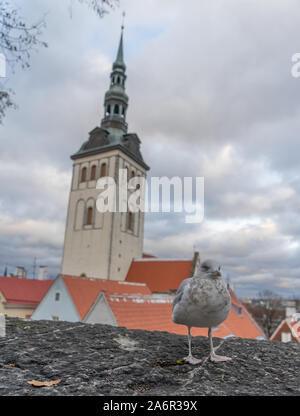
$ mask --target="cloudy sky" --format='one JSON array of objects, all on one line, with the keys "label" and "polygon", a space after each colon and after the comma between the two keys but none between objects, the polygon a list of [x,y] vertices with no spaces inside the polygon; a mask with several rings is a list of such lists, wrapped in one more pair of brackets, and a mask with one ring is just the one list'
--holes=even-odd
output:
[{"label": "cloudy sky", "polygon": [[9,272],[14,272],[17,265],[24,265],[31,276],[34,256],[38,265],[45,264],[54,278],[60,267],[72,163],[69,156],[77,150],[103,116],[103,98],[109,83],[109,75],[118,45],[122,10],[126,10],[125,51],[128,78],[127,87],[130,103],[127,119],[130,131],[138,133],[145,161],[151,166],[150,176],[203,176],[205,180],[205,218],[201,224],[185,224],[185,213],[146,214],[144,251],[163,257],[191,258],[194,249],[199,250],[202,259],[213,258],[219,261],[226,276],[230,278],[240,296],[255,296],[260,290],[267,289],[286,296],[300,295],[300,178],[298,133],[300,129],[300,79],[291,76],[292,55],[300,51],[299,34],[300,5],[298,0],[163,0],[120,0],[120,7],[100,19],[89,9],[73,0],[15,0],[28,22],[35,22],[45,14],[47,24],[42,37],[50,46],[33,54],[30,69],[10,75],[5,83],[14,88],[18,110],[11,110],[0,128],[1,185],[0,202],[0,275],[7,263]]}]

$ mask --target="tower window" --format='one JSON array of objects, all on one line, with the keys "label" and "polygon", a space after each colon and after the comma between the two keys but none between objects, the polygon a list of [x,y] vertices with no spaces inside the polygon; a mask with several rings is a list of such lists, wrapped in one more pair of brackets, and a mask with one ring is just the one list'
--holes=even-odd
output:
[{"label": "tower window", "polygon": [[117,103],[114,108],[114,114],[119,114],[119,106]]},{"label": "tower window", "polygon": [[122,113],[123,117],[125,117],[125,108],[123,106]]},{"label": "tower window", "polygon": [[119,76],[117,78],[117,83],[120,84],[121,82],[121,80]]},{"label": "tower window", "polygon": [[82,170],[81,177],[81,182],[85,182],[86,181],[87,173],[87,169],[85,166]]},{"label": "tower window", "polygon": [[130,212],[128,214],[127,229],[131,231],[133,231],[133,214],[134,213]]},{"label": "tower window", "polygon": [[95,180],[96,178],[96,165],[93,165],[91,171],[91,175],[90,180]]},{"label": "tower window", "polygon": [[111,111],[111,106],[109,105],[107,105],[106,115],[110,115]]},{"label": "tower window", "polygon": [[87,223],[85,224],[89,225],[92,225],[93,215],[93,208],[91,207],[89,207],[87,213]]},{"label": "tower window", "polygon": [[101,178],[106,176],[107,168],[107,164],[105,163],[101,165],[101,169],[100,176]]}]

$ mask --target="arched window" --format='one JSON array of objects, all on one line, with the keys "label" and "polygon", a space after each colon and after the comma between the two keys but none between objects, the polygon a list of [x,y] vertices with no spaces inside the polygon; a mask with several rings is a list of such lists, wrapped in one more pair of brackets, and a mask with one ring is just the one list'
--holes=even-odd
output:
[{"label": "arched window", "polygon": [[123,106],[122,113],[123,117],[125,117],[125,108]]},{"label": "arched window", "polygon": [[120,76],[118,76],[117,79],[117,83],[120,84],[121,82]]},{"label": "arched window", "polygon": [[131,212],[128,213],[127,222],[127,229],[131,231],[133,231],[133,213]]},{"label": "arched window", "polygon": [[107,173],[107,165],[108,164],[104,163],[101,165],[101,170],[100,175],[101,179],[102,177],[106,177]]},{"label": "arched window", "polygon": [[114,110],[114,114],[119,114],[119,105],[117,104],[115,104]]},{"label": "arched window", "polygon": [[93,165],[91,171],[91,175],[90,180],[95,180],[96,178],[96,165]]},{"label": "arched window", "polygon": [[109,105],[107,105],[106,115],[110,115],[111,111],[111,106]]},{"label": "arched window", "polygon": [[89,207],[87,213],[87,220],[86,224],[88,225],[92,225],[93,217],[93,208],[91,207]]},{"label": "arched window", "polygon": [[135,177],[135,172],[133,170],[131,173],[131,179]]},{"label": "arched window", "polygon": [[87,173],[87,169],[85,166],[82,170],[81,175],[81,182],[85,182],[86,181]]}]

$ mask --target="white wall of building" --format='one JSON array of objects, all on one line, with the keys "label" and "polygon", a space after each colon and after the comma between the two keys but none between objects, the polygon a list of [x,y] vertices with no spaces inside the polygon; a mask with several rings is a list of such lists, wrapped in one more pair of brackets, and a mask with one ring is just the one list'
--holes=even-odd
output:
[{"label": "white wall of building", "polygon": [[36,320],[57,320],[73,322],[82,321],[70,295],[60,275],[54,282],[36,309],[32,314],[31,319]]}]

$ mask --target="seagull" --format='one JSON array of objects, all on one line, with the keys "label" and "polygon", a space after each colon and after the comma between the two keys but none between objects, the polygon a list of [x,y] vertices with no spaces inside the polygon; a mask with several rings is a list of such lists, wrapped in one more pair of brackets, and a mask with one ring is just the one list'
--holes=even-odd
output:
[{"label": "seagull", "polygon": [[229,314],[231,306],[231,299],[225,283],[221,277],[220,267],[213,260],[206,260],[201,265],[200,269],[193,277],[185,279],[179,287],[173,302],[172,318],[174,323],[186,325],[188,329],[188,333],[189,355],[183,359],[191,364],[196,365],[202,361],[192,356],[191,347],[191,327],[208,328],[208,334],[210,345],[210,357],[211,361],[216,362],[230,361],[232,358],[216,355],[213,347],[212,332],[212,328],[217,326],[225,320]]}]

